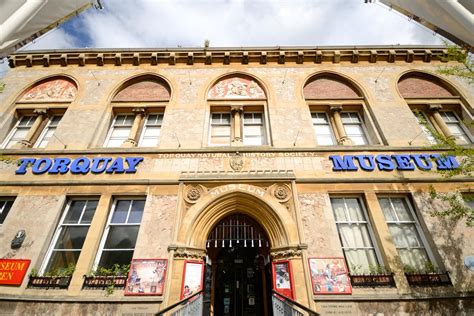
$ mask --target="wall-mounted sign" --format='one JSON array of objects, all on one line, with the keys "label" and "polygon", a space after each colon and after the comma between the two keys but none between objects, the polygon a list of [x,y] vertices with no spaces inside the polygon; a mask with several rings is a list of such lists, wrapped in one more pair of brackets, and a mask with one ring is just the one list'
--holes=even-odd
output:
[{"label": "wall-mounted sign", "polygon": [[432,169],[435,163],[437,170],[452,170],[460,167],[454,156],[445,156],[438,154],[400,154],[386,155],[388,154],[372,155],[368,154],[366,155],[345,155],[341,157],[340,155],[333,155],[329,157],[333,164],[333,171],[358,171],[359,168],[365,171],[374,171],[376,168],[381,171],[391,171],[395,170],[410,171],[417,169],[427,171]]},{"label": "wall-mounted sign", "polygon": [[314,295],[323,294],[351,294],[352,292],[351,284],[349,280],[347,269],[343,258],[337,257],[323,257],[319,258],[309,258],[309,265],[312,284],[313,292]]},{"label": "wall-mounted sign", "polygon": [[115,158],[103,157],[90,158],[84,157],[80,157],[73,159],[62,157],[56,158],[20,158],[20,164],[18,168],[15,172],[17,174],[26,174],[29,166],[31,166],[32,173],[37,175],[46,173],[51,174],[65,174],[69,172],[73,174],[89,174],[87,173],[99,174],[103,173],[110,174],[135,173],[138,164],[145,159],[142,157],[128,157],[124,158],[120,157]]},{"label": "wall-mounted sign", "polygon": [[31,260],[13,259],[0,259],[0,285],[13,285],[20,286],[28,269]]},{"label": "wall-mounted sign", "polygon": [[273,285],[275,291],[289,298],[294,299],[293,290],[293,280],[290,265],[290,261],[286,260],[275,262],[272,263]]},{"label": "wall-mounted sign", "polygon": [[181,299],[191,296],[199,291],[203,288],[204,266],[204,262],[192,261],[185,261],[183,276],[182,288],[181,295]]},{"label": "wall-mounted sign", "polygon": [[130,270],[127,281],[127,285],[125,291],[125,295],[163,295],[167,266],[167,259],[133,259],[130,266]]}]

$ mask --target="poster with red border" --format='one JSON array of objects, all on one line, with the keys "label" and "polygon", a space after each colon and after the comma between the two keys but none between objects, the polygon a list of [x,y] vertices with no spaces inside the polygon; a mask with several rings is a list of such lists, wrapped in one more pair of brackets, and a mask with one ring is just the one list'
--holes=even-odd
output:
[{"label": "poster with red border", "polygon": [[11,285],[20,286],[22,283],[27,271],[30,264],[31,260],[27,259],[0,259],[0,285]]},{"label": "poster with red border", "polygon": [[335,295],[344,294],[352,294],[352,289],[345,260],[341,257],[317,257],[308,259],[313,292],[314,295],[323,294]]},{"label": "poster with red border", "polygon": [[182,287],[181,294],[181,299],[191,296],[199,291],[203,288],[204,268],[204,263],[199,261],[191,261],[185,260],[183,275]]},{"label": "poster with red border", "polygon": [[132,259],[125,289],[125,295],[145,296],[157,295],[155,296],[163,295],[164,287],[166,278],[167,264],[167,259]]},{"label": "poster with red border", "polygon": [[273,287],[275,291],[289,298],[294,299],[293,286],[293,278],[291,270],[291,265],[289,260],[282,260],[280,261],[272,262]]}]

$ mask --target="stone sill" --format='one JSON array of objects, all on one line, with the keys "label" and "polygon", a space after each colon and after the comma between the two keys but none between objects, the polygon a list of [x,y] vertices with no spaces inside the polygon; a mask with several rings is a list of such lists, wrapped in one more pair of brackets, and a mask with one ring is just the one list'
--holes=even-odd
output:
[{"label": "stone sill", "polygon": [[[82,303],[139,303],[143,302],[146,303],[163,303],[163,296],[158,296],[154,297],[148,296],[123,296],[123,290],[116,290],[114,294],[107,297],[105,291],[99,290],[85,290],[78,295],[73,296],[65,295],[67,291],[65,290],[58,295],[58,291],[47,290],[53,295],[45,296],[47,295],[24,295],[26,294],[18,295],[0,295],[0,301],[17,301],[40,302],[54,302],[59,303],[63,302]],[[96,293],[96,295],[84,295],[84,291]],[[120,295],[122,296],[115,296]]]}]

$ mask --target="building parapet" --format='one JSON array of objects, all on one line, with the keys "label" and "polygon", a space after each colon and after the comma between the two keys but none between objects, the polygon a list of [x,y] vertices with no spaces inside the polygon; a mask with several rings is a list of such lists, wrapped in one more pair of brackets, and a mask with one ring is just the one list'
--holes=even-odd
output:
[{"label": "building parapet", "polygon": [[154,49],[118,50],[107,49],[101,50],[69,50],[31,51],[9,55],[9,64],[12,68],[20,66],[32,67],[37,66],[49,67],[53,65],[68,66],[74,65],[81,66],[91,65],[102,66],[108,65],[119,66],[127,64],[136,66],[143,65],[171,65],[184,64],[188,65],[201,64],[205,65],[220,64],[267,64],[274,63],[279,64],[294,63],[298,64],[311,63],[338,63],[347,62],[351,63],[404,62],[410,63],[416,61],[427,62],[438,61],[447,62],[447,49],[443,46],[426,46],[422,47],[414,46],[388,46],[370,47],[366,46],[356,47],[285,47],[225,48]]}]

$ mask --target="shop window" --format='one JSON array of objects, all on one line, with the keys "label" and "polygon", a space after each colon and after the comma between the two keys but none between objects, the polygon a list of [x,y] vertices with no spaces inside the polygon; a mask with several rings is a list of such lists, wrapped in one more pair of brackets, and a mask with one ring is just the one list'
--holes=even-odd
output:
[{"label": "shop window", "polygon": [[13,204],[14,200],[15,199],[7,198],[0,198],[0,224],[1,226],[4,222]]},{"label": "shop window", "polygon": [[374,238],[370,223],[367,218],[367,213],[363,203],[360,198],[354,197],[343,197],[339,198],[331,198],[331,202],[336,223],[345,258],[352,273],[368,273],[376,267],[381,265],[381,260],[374,242]]},{"label": "shop window", "polygon": [[417,219],[415,213],[411,204],[407,197],[383,197],[378,199],[385,218],[385,219],[401,260],[405,267],[417,271],[422,271],[426,268],[427,264],[435,262],[425,239],[425,237]]},{"label": "shop window", "polygon": [[97,206],[98,200],[94,199],[70,199],[67,204],[55,232],[46,257],[40,271],[43,274],[48,272],[53,273],[72,266],[75,266],[80,254],[88,231]]},{"label": "shop window", "polygon": [[362,93],[352,84],[346,79],[334,74],[322,74],[311,78],[305,85],[303,92],[308,105],[310,109],[317,145],[321,146],[334,145],[365,145],[379,143],[377,134],[374,127],[370,124],[369,115],[366,109],[366,102]]},{"label": "shop window", "polygon": [[133,254],[144,209],[145,199],[117,199],[114,202],[101,242],[99,251],[95,263],[95,267],[107,267],[109,268],[115,264],[123,265],[130,264]]}]

